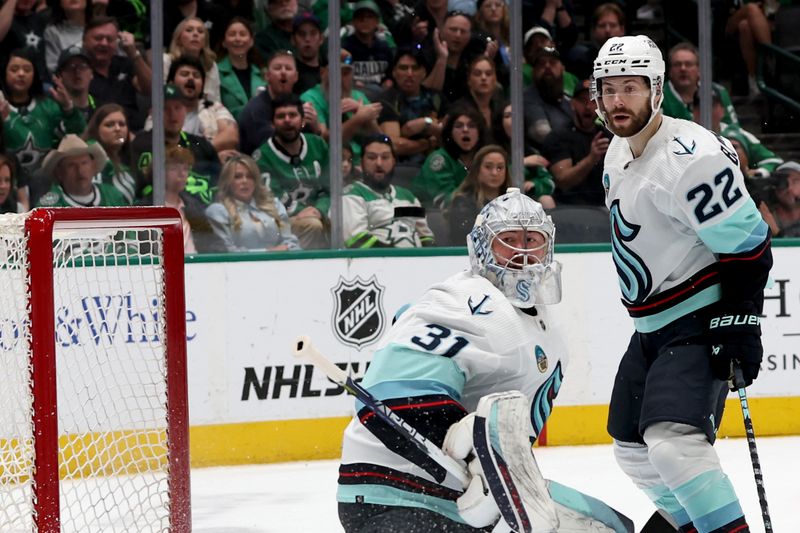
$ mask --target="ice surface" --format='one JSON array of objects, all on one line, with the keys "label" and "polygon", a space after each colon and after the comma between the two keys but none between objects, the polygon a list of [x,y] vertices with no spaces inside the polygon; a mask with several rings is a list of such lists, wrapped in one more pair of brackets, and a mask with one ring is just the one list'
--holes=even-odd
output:
[{"label": "ice surface", "polygon": [[[338,461],[316,461],[299,463],[196,469],[192,471],[193,532],[198,533],[269,533],[288,532],[315,533],[342,532],[337,517],[335,497]],[[610,445],[597,446],[537,448],[536,453],[543,475],[602,499],[633,519],[638,529],[642,527],[654,510],[649,501],[616,466]],[[800,437],[757,438],[758,448],[774,532],[779,533],[800,533]],[[721,439],[715,446],[721,458],[724,469],[732,480],[744,508],[752,533],[764,533],[746,439]]]}]

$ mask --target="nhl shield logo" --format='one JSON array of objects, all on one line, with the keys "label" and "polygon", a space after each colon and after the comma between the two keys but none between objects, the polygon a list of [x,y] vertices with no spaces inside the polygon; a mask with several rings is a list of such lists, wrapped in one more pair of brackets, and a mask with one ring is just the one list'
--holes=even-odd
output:
[{"label": "nhl shield logo", "polygon": [[334,301],[333,320],[333,330],[338,339],[344,343],[359,349],[376,341],[382,334],[385,324],[385,320],[382,301],[384,289],[377,281],[377,277],[373,276],[365,281],[358,277],[354,280],[346,280],[340,277],[337,286],[332,291]]}]

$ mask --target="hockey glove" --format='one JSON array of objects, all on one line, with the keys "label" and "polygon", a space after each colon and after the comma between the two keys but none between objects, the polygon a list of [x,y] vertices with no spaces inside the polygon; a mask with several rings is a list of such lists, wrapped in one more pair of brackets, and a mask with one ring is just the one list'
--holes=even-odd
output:
[{"label": "hockey glove", "polygon": [[759,372],[763,354],[763,349],[761,341],[760,319],[757,315],[747,314],[737,314],[733,315],[722,315],[711,319],[709,327],[709,333],[711,340],[711,370],[715,378],[731,383],[731,390],[737,390],[732,384],[734,361],[741,367],[746,386],[750,385],[756,378]]},{"label": "hockey glove", "polygon": [[472,477],[469,485],[463,495],[458,498],[457,505],[460,516],[471,526],[475,528],[484,528],[497,522],[500,516],[500,511],[488,487],[479,459],[474,455],[473,442],[473,432],[475,413],[471,413],[449,428],[443,444],[443,450],[455,458],[468,461],[468,470]]}]

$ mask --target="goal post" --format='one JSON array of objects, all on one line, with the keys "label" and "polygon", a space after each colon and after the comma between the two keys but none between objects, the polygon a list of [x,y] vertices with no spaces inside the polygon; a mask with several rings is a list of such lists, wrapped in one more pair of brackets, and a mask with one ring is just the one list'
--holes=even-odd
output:
[{"label": "goal post", "polygon": [[24,214],[0,216],[0,369],[10,384],[0,396],[0,531],[101,531],[108,530],[189,532],[191,528],[182,221],[176,209],[158,207],[127,207],[123,208],[40,208]]}]

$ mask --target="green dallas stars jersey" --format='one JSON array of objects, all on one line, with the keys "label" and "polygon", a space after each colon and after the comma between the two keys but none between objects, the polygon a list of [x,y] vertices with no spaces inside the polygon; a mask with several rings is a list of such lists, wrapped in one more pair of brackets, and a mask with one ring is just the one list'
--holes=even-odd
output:
[{"label": "green dallas stars jersey", "polygon": [[252,154],[262,173],[262,178],[273,193],[286,207],[289,216],[294,216],[308,206],[316,207],[326,218],[330,205],[328,165],[328,146],[322,138],[313,134],[301,133],[302,147],[298,156],[290,157],[276,146],[273,136]]},{"label": "green dallas stars jersey", "polygon": [[136,179],[132,174],[131,170],[125,164],[118,168],[109,160],[101,171],[95,177],[93,181],[96,183],[102,183],[112,186],[120,192],[127,202],[128,205],[133,205],[136,193]]},{"label": "green dallas stars jersey", "polygon": [[101,183],[97,184],[93,184],[93,195],[88,201],[84,202],[78,200],[67,194],[60,185],[54,184],[49,191],[40,198],[37,203],[37,207],[103,207],[126,206],[130,205],[119,191],[111,185]]},{"label": "green dallas stars jersey", "polygon": [[721,136],[738,141],[744,149],[747,155],[750,170],[756,170],[756,176],[761,177],[767,177],[784,161],[780,157],[766,147],[753,135],[749,132],[741,128],[734,125],[727,125],[721,122]]},{"label": "green dallas stars jersey", "polygon": [[392,186],[384,193],[377,192],[362,182],[356,182],[344,188],[343,205],[343,229],[345,246],[351,248],[391,247],[402,248],[416,247],[433,245],[434,238],[425,218],[424,211],[418,199],[408,189]]},{"label": "green dallas stars jersey", "polygon": [[82,113],[76,108],[66,115],[57,102],[51,98],[33,101],[27,108],[19,109],[12,109],[3,126],[6,146],[6,150],[11,153],[15,153],[22,167],[31,174],[39,168],[42,160],[48,151],[57,147],[58,143],[65,133],[82,134],[86,126],[86,122]]}]

